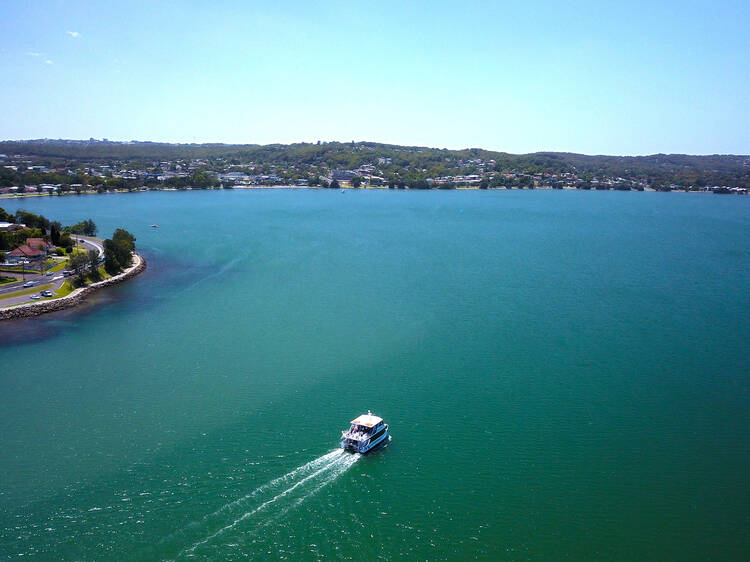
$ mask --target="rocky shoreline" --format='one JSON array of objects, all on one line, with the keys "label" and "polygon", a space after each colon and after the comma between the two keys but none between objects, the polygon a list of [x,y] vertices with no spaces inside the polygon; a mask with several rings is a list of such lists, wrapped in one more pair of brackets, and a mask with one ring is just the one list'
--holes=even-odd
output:
[{"label": "rocky shoreline", "polygon": [[0,308],[0,321],[28,318],[51,312],[67,309],[78,305],[99,289],[121,283],[137,275],[146,269],[146,262],[139,254],[133,253],[134,262],[131,267],[112,277],[77,289],[64,297],[47,301],[35,302],[7,308]]}]

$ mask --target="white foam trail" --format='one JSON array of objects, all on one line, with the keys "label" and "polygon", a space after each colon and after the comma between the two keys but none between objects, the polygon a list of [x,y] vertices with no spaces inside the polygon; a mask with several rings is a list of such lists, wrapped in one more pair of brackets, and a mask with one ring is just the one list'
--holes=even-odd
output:
[{"label": "white foam trail", "polygon": [[344,453],[343,449],[337,449],[306,463],[285,474],[262,485],[240,498],[223,506],[209,515],[204,516],[203,521],[209,518],[220,514],[268,490],[276,487],[295,478],[300,475],[316,469],[323,465],[327,465],[330,460],[340,456]]},{"label": "white foam trail", "polygon": [[[196,542],[188,548],[181,551],[177,557],[194,552],[200,546],[234,528],[239,524],[290,494],[296,489],[320,475],[324,474],[323,480],[310,492],[295,502],[294,506],[298,505],[344,473],[361,456],[344,454],[343,450],[336,450],[307,463],[280,477],[275,479],[251,492],[242,498],[217,510],[213,515],[218,514],[225,510],[231,505],[235,505],[258,494],[302,475],[307,474],[289,487],[258,506],[242,515],[202,540]],[[275,519],[287,512],[291,508],[286,508]]]},{"label": "white foam trail", "polygon": [[351,467],[362,456],[358,454],[352,454],[342,462],[333,467],[330,475],[327,475],[318,485],[305,495],[300,498],[291,506],[282,511],[279,515],[279,517],[296,507],[317,493],[322,489],[334,481]]},{"label": "white foam trail", "polygon": [[213,273],[206,276],[200,278],[195,282],[184,289],[181,290],[180,293],[189,291],[202,284],[214,278],[220,277],[235,266],[239,262],[247,256],[243,255],[231,260],[219,268],[219,270]]},{"label": "white foam trail", "polygon": [[308,462],[281,476],[274,479],[258,487],[250,492],[239,498],[222,506],[213,512],[206,515],[199,521],[195,521],[178,531],[176,531],[161,539],[160,543],[165,542],[184,532],[188,529],[201,525],[227,511],[237,507],[251,499],[271,489],[275,488],[300,476],[315,470],[324,465],[329,465],[334,460],[344,454],[343,449],[336,449],[332,451]]}]

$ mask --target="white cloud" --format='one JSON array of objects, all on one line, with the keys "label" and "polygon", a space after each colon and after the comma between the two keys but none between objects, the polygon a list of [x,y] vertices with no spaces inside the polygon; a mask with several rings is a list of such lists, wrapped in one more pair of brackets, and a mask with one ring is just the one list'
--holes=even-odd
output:
[{"label": "white cloud", "polygon": [[74,38],[77,38],[81,36],[81,35],[79,32],[75,31],[66,31],[66,33],[70,36]]},{"label": "white cloud", "polygon": [[38,57],[42,56],[42,53],[34,52],[27,52],[26,55],[34,57]]},{"label": "white cloud", "polygon": [[54,62],[48,59],[44,60],[45,64],[52,65],[53,63]]}]

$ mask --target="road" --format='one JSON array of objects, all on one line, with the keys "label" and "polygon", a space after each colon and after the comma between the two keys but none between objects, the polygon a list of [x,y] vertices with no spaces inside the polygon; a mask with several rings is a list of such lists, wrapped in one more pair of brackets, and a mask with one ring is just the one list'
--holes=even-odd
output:
[{"label": "road", "polygon": [[[61,287],[65,280],[61,272],[56,272],[52,276],[26,272],[25,279],[17,282],[0,287],[0,295],[3,295],[24,289],[23,284],[30,281],[33,282],[35,287],[52,283],[54,284],[49,290],[56,291]],[[96,250],[101,258],[104,254],[104,249],[102,244],[96,239],[79,235],[75,235],[73,239],[85,248],[89,250]],[[32,294],[22,295],[22,296],[0,299],[0,307],[3,307],[26,302],[35,302],[30,298]]]},{"label": "road", "polygon": [[96,238],[79,235],[75,235],[74,240],[81,244],[89,249],[93,249],[97,250],[100,258],[104,257],[104,248],[101,242]]}]

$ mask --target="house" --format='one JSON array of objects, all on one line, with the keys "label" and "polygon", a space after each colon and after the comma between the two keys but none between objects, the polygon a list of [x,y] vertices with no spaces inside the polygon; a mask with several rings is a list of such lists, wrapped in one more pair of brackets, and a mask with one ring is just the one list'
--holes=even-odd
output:
[{"label": "house", "polygon": [[32,248],[24,244],[6,254],[6,259],[8,263],[19,263],[23,261],[36,261],[43,258],[46,252],[38,249]]},{"label": "house", "polygon": [[25,225],[20,223],[0,222],[0,231],[12,231],[24,229]]},{"label": "house", "polygon": [[56,249],[54,245],[49,243],[41,238],[28,238],[25,245],[33,249],[36,249],[46,253],[47,252]]}]

